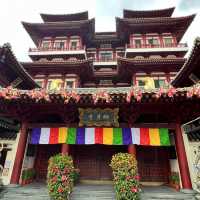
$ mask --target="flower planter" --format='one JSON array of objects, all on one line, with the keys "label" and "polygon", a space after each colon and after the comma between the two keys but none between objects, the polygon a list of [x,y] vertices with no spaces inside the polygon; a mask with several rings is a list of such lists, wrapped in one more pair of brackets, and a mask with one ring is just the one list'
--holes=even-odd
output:
[{"label": "flower planter", "polygon": [[180,185],[177,183],[170,183],[169,186],[173,188],[177,191],[180,191]]}]

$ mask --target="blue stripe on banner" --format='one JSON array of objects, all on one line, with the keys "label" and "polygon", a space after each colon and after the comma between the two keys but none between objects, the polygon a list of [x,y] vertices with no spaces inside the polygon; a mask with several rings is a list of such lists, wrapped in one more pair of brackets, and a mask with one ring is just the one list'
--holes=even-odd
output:
[{"label": "blue stripe on banner", "polygon": [[122,128],[123,138],[123,145],[127,145],[132,144],[131,129],[129,128]]},{"label": "blue stripe on banner", "polygon": [[77,128],[77,135],[76,140],[76,144],[85,144],[85,128]]},{"label": "blue stripe on banner", "polygon": [[31,144],[39,144],[40,136],[41,132],[41,128],[34,128],[33,130],[32,128],[31,139]]}]

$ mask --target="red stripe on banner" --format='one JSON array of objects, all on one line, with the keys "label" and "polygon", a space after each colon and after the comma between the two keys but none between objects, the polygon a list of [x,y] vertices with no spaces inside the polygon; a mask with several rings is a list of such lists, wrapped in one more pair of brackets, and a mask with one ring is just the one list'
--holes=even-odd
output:
[{"label": "red stripe on banner", "polygon": [[95,144],[103,144],[103,128],[95,128]]},{"label": "red stripe on banner", "polygon": [[150,145],[149,129],[150,128],[140,128],[140,145]]},{"label": "red stripe on banner", "polygon": [[59,129],[60,128],[50,128],[50,133],[49,144],[58,144]]}]

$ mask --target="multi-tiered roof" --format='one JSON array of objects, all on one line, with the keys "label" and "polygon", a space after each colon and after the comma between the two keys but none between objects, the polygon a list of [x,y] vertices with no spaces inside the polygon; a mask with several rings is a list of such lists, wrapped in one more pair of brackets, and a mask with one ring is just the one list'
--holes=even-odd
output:
[{"label": "multi-tiered roof", "polygon": [[[93,82],[97,83],[102,79],[109,79],[116,83],[122,82],[126,85],[130,85],[132,78],[132,74],[143,71],[149,73],[153,71],[163,71],[167,73],[172,72],[178,72],[186,60],[183,57],[187,51],[187,46],[179,46],[179,42],[194,18],[195,15],[193,15],[182,17],[171,17],[175,8],[168,8],[168,9],[145,11],[124,10],[123,14],[123,18],[116,17],[116,32],[95,32],[95,19],[89,19],[88,12],[84,12],[73,14],[58,15],[46,14],[40,14],[44,22],[42,23],[32,23],[22,22],[25,28],[37,46],[39,45],[44,37],[52,37],[78,35],[81,37],[82,42],[85,48],[80,56],[77,51],[64,57],[63,55],[58,53],[46,56],[36,52],[31,54],[31,58],[36,61],[28,63],[23,63],[24,67],[31,73],[36,74],[43,71],[53,73],[55,65],[56,72],[75,73],[80,76],[82,83]],[[176,39],[177,45],[169,48],[155,48],[150,51],[147,49],[141,49],[131,50],[128,45],[131,34],[150,34],[155,32],[159,34],[172,34]],[[101,44],[110,44],[110,50],[121,52],[120,56],[116,56],[115,61],[109,64],[103,65],[93,61],[88,56],[90,52],[99,50],[101,48]],[[170,53],[175,56],[169,56]],[[70,55],[72,58],[76,57],[76,59],[71,59]],[[59,57],[58,61],[55,57]],[[105,50],[109,49],[101,49]]]}]

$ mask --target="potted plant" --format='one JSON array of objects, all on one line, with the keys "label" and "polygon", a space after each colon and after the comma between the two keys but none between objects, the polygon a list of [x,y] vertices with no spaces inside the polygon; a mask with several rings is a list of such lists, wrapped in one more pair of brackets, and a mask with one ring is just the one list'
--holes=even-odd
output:
[{"label": "potted plant", "polygon": [[21,184],[24,185],[28,184],[32,182],[33,182],[33,181],[35,177],[35,170],[33,169],[24,169],[22,173],[22,180]]},{"label": "potted plant", "polygon": [[179,173],[177,172],[172,172],[170,178],[170,186],[174,188],[178,191],[180,190],[180,180]]},{"label": "potted plant", "polygon": [[73,161],[71,156],[60,154],[59,154],[50,158],[48,164],[48,168],[47,181],[48,191],[51,199],[56,200],[69,200],[72,190],[74,183],[73,175],[74,171]]},{"label": "potted plant", "polygon": [[126,153],[118,153],[112,157],[111,163],[110,165],[113,171],[114,180],[114,184],[116,193],[116,196],[117,200],[123,200],[127,199],[136,200],[140,199],[139,195],[140,191],[139,184],[139,177],[137,167],[137,162],[134,156],[130,154]]}]

